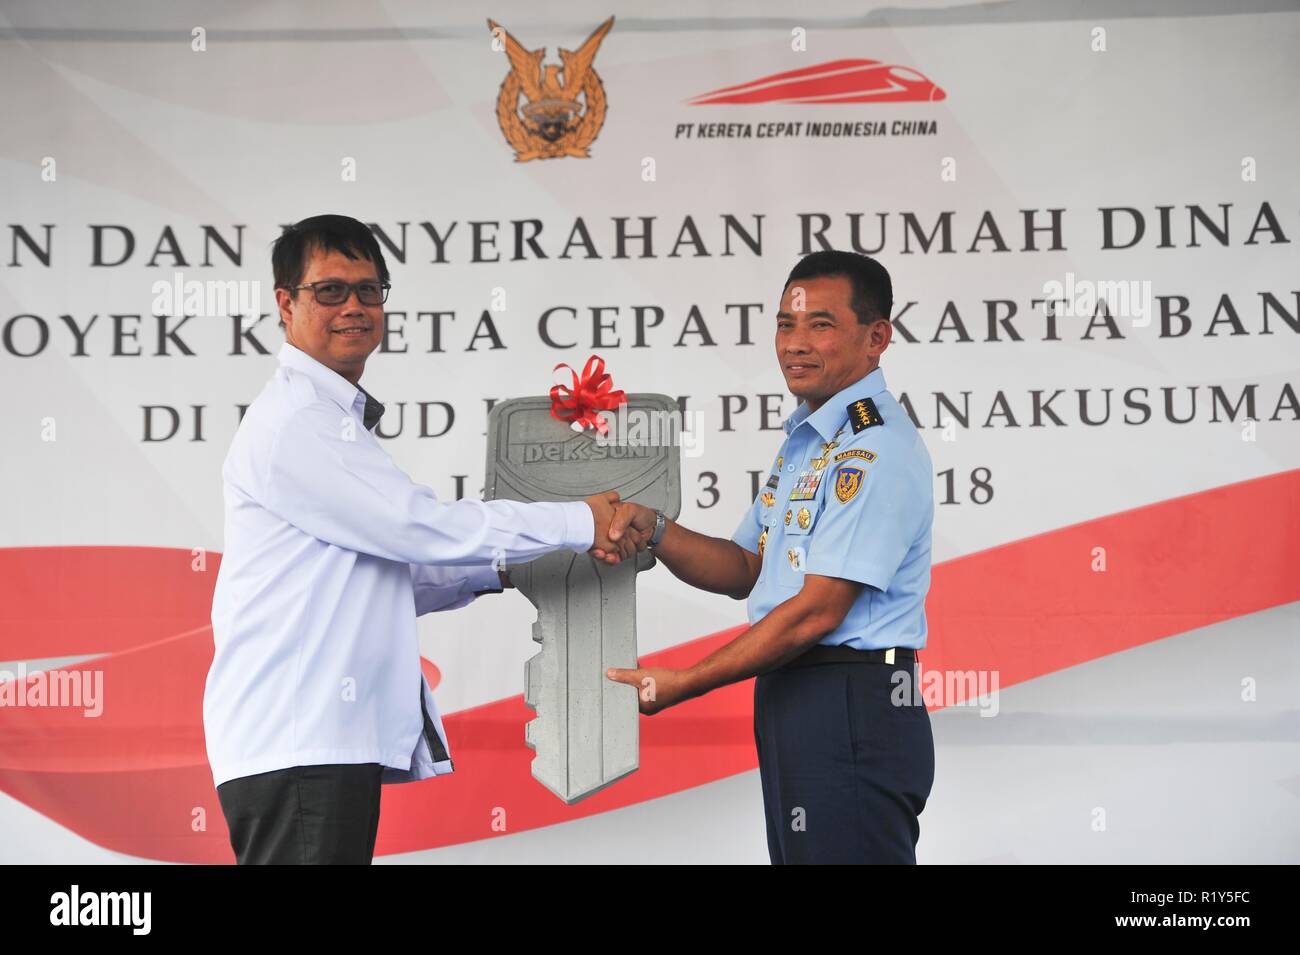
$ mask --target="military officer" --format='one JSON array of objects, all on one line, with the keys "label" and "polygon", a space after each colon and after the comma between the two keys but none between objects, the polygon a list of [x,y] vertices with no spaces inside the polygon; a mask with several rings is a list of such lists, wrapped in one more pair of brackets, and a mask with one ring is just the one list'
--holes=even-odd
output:
[{"label": "military officer", "polygon": [[933,477],[927,448],[905,411],[887,390],[879,359],[891,341],[892,286],[886,268],[867,256],[827,250],[803,258],[788,276],[777,317],[776,354],[789,389],[802,403],[783,425],[786,434],[764,485],[730,541],[695,533],[638,504],[621,504],[609,534],[645,535],[664,566],[691,586],[748,600],[749,630],[688,669],[611,669],[608,677],[638,687],[642,712],[651,714],[726,684],[755,676],[754,722],[770,859],[775,863],[824,862],[914,863],[921,815],[935,775],[933,741],[928,714],[915,693],[916,655],[927,639],[924,603],[930,580]]}]

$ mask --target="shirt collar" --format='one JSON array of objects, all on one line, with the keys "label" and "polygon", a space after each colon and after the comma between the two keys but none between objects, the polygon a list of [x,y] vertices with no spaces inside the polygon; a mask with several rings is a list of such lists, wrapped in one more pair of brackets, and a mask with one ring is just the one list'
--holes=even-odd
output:
[{"label": "shirt collar", "polygon": [[858,399],[873,397],[887,389],[882,369],[878,367],[871,372],[831,397],[815,412],[810,412],[807,402],[802,402],[782,425],[787,435],[806,420],[828,442],[848,417],[847,406]]},{"label": "shirt collar", "polygon": [[352,415],[358,399],[364,397],[363,423],[368,431],[376,425],[385,407],[362,388],[353,384],[337,373],[286,341],[282,345],[278,357],[280,364],[292,367],[308,376],[345,411]]}]

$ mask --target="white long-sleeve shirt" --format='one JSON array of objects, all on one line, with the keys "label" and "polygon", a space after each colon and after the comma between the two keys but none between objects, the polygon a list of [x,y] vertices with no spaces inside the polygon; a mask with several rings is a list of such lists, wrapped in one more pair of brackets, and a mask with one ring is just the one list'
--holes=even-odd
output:
[{"label": "white long-sleeve shirt", "polygon": [[223,465],[224,551],[213,598],[212,623],[215,651],[202,702],[207,750],[216,786],[231,779],[299,765],[376,762],[384,765],[384,783],[412,781],[452,772],[450,751],[431,689],[420,671],[416,615],[467,605],[477,592],[501,589],[493,560],[522,562],[563,548],[583,552],[592,546],[594,527],[585,503],[439,502],[429,488],[411,482],[363,425],[367,393],[287,342],[278,353],[280,367],[244,415]]}]

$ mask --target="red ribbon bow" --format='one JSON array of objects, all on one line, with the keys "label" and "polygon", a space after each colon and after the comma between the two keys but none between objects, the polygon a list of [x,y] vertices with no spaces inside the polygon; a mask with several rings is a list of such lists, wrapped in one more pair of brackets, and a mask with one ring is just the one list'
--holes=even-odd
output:
[{"label": "red ribbon bow", "polygon": [[604,369],[604,360],[593,354],[587,361],[581,376],[570,366],[565,363],[558,363],[553,370],[568,369],[572,376],[572,386],[557,384],[550,389],[551,406],[550,415],[558,420],[572,422],[579,431],[592,426],[602,436],[608,431],[608,423],[596,413],[602,410],[612,410],[626,403],[627,399],[623,390],[613,391],[612,378]]}]

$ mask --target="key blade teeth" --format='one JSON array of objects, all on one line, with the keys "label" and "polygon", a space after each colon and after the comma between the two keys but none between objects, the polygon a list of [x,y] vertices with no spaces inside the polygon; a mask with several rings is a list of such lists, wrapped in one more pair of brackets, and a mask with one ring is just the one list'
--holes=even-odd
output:
[{"label": "key blade teeth", "polygon": [[540,650],[525,661],[525,703],[541,716],[548,702],[558,702],[560,698],[557,682],[559,669],[558,660],[558,650],[552,643],[543,642]]},{"label": "key blade teeth", "polygon": [[533,711],[533,716],[529,721],[527,725],[537,722],[543,717],[541,698],[542,689],[531,677],[531,673],[526,668],[524,699],[525,705]]},{"label": "key blade teeth", "polygon": [[531,634],[541,647],[525,663],[525,701],[536,714],[525,726],[525,743],[533,750],[532,777],[567,804],[575,804],[635,771],[639,763],[637,688],[610,681],[605,675],[608,666],[636,666],[634,568],[630,562],[616,566],[601,565],[587,557],[555,554],[541,558],[532,565],[538,615]]}]

